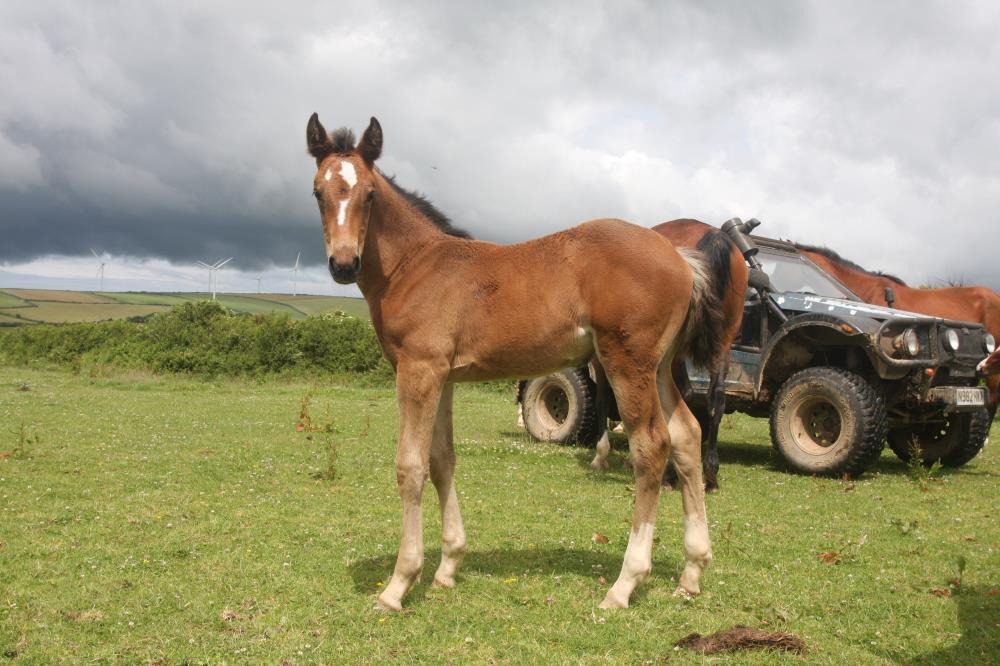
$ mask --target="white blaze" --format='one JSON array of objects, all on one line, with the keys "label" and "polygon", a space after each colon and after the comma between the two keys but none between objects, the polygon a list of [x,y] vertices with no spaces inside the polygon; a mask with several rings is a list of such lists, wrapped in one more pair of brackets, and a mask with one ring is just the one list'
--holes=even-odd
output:
[{"label": "white blaze", "polygon": [[346,221],[346,212],[349,198],[345,198],[339,202],[338,217],[337,222],[338,226],[344,225]]},{"label": "white blaze", "polygon": [[348,185],[349,188],[353,188],[357,182],[357,175],[353,164],[345,160],[341,162],[340,175]]},{"label": "white blaze", "polygon": [[333,176],[332,170],[328,168],[326,172],[325,173],[325,180],[329,182],[332,178],[332,174]]}]

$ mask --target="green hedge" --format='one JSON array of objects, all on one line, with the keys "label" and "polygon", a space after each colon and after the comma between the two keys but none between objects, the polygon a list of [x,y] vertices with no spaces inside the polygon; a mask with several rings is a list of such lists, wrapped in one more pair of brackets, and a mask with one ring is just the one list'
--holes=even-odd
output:
[{"label": "green hedge", "polygon": [[0,330],[0,364],[25,366],[32,365],[54,366],[78,370],[98,366],[209,376],[247,376],[289,373],[357,374],[388,380],[393,373],[384,359],[370,323],[338,312],[295,321],[282,314],[254,315],[237,315],[215,302],[204,301],[176,306],[170,310],[141,319],[58,325],[36,325]]}]

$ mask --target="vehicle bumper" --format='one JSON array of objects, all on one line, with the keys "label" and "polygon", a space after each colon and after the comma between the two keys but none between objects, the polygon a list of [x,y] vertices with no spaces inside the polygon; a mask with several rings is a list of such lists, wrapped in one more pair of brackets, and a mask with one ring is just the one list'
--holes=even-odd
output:
[{"label": "vehicle bumper", "polygon": [[927,397],[927,402],[945,406],[945,412],[955,412],[976,411],[986,407],[986,389],[982,387],[962,387],[946,386],[944,387],[934,387],[928,390]]}]

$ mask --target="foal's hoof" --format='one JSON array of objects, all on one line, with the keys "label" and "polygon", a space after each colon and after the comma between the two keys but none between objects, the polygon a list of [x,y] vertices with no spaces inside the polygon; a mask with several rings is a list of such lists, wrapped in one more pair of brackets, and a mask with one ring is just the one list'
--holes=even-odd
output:
[{"label": "foal's hoof", "polygon": [[400,612],[402,609],[401,600],[386,599],[384,595],[382,595],[377,598],[374,608],[376,610],[386,612]]},{"label": "foal's hoof", "polygon": [[607,610],[610,609],[625,609],[629,607],[629,599],[621,599],[616,596],[610,591],[609,591],[603,601],[600,603],[599,608]]},{"label": "foal's hoof", "polygon": [[598,460],[594,459],[590,464],[590,468],[595,471],[603,472],[608,470],[609,466],[607,460]]},{"label": "foal's hoof", "polygon": [[673,593],[673,597],[678,597],[686,599],[692,599],[699,594],[696,592],[692,592],[686,589],[682,586],[678,586]]},{"label": "foal's hoof", "polygon": [[440,575],[436,575],[432,583],[432,587],[437,588],[451,588],[455,587],[455,581],[454,577]]}]

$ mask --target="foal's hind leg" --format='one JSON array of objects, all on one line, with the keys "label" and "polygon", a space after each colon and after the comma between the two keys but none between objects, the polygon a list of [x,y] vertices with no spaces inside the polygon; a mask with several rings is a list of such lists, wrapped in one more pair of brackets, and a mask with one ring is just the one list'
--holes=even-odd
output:
[{"label": "foal's hind leg", "polygon": [[454,482],[455,455],[453,443],[452,410],[453,384],[447,384],[443,390],[436,418],[430,454],[430,475],[438,494],[442,515],[442,554],[441,561],[432,583],[437,587],[453,587],[455,583],[454,577],[465,551],[466,537],[460,512]]},{"label": "foal's hind leg", "polygon": [[424,483],[428,475],[431,442],[443,386],[443,375],[436,373],[434,368],[424,364],[407,364],[400,360],[397,366],[397,395],[399,406],[400,428],[396,459],[397,482],[403,506],[402,534],[398,556],[391,580],[378,598],[379,607],[389,610],[401,610],[402,598],[418,579],[422,570],[424,551],[422,532],[421,496]]},{"label": "foal's hind leg", "polygon": [[631,367],[623,369],[614,368],[610,362],[605,366],[617,397],[619,409],[629,435],[630,454],[635,476],[636,495],[633,522],[620,576],[608,592],[601,604],[601,608],[626,608],[635,588],[647,579],[652,567],[653,532],[658,504],[662,474],[667,461],[670,444],[669,433],[661,409],[655,379],[655,362],[650,362],[646,369]]},{"label": "foal's hind leg", "polygon": [[686,562],[675,595],[691,595],[700,593],[700,574],[712,559],[707,523],[701,456],[701,434],[698,422],[682,398],[666,368],[662,368],[658,378],[660,398],[667,420],[671,445],[672,462],[678,476],[685,521],[685,531],[683,547]]}]

